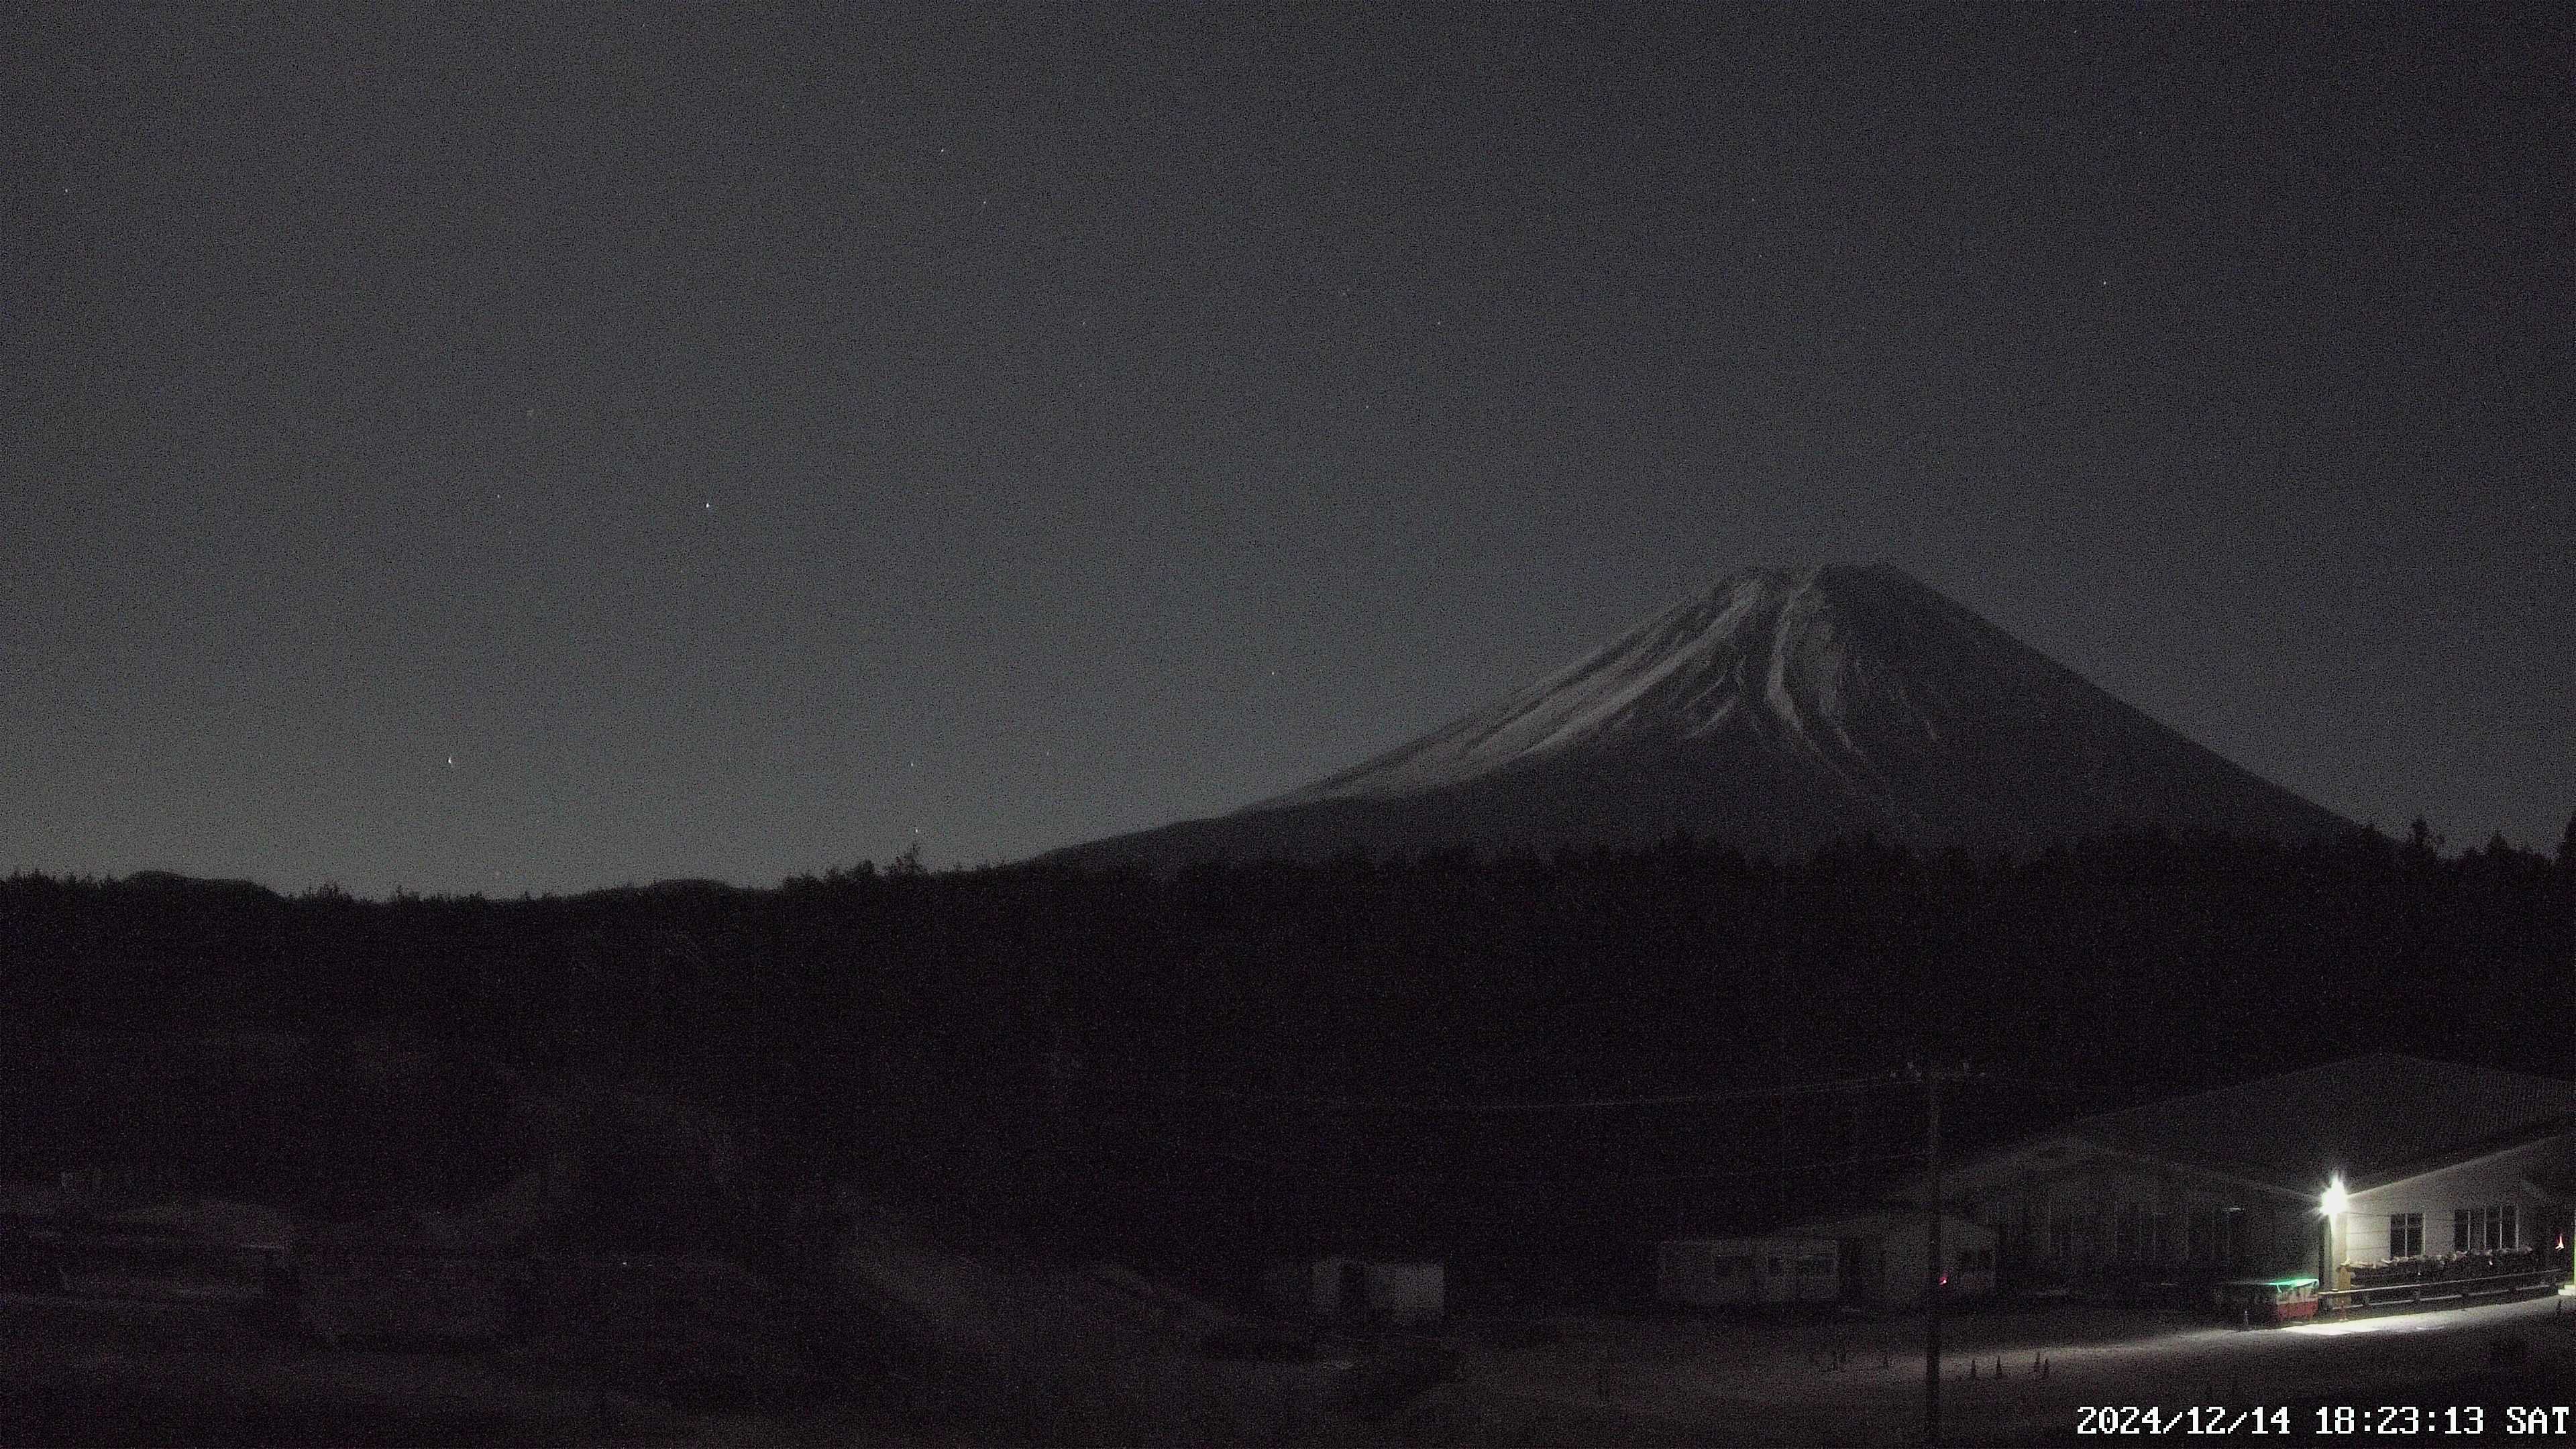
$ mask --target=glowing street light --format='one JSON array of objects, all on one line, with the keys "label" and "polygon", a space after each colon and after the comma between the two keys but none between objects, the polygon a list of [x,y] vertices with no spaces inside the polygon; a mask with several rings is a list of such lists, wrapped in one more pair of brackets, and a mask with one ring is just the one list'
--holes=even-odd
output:
[{"label": "glowing street light", "polygon": [[2336,1238],[2340,1218],[2348,1206],[2348,1194],[2338,1174],[2330,1176],[2330,1183],[2318,1197],[2321,1215],[2318,1227],[2318,1281],[2321,1289],[2340,1289],[2342,1284],[2335,1270],[2333,1245]]}]

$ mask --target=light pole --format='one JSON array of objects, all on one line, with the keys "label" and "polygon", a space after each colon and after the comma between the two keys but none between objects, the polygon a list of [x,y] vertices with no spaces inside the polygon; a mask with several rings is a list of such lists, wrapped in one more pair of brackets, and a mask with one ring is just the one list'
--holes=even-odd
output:
[{"label": "light pole", "polygon": [[1927,1069],[1924,1075],[1927,1099],[1927,1264],[1926,1277],[1927,1341],[1925,1374],[1926,1442],[1932,1446],[1940,1444],[1940,1388],[1941,1372],[1942,1200],[1939,1136],[1939,1073]]},{"label": "light pole", "polygon": [[1926,1293],[1925,1436],[1927,1444],[1940,1444],[1941,1306],[1946,1279],[1942,1247],[1942,1220],[1943,1206],[1939,1087],[1943,1080],[1964,1081],[1974,1074],[1965,1063],[1946,1073],[1927,1064],[1920,1069],[1926,1092],[1927,1119],[1926,1156]]},{"label": "light pole", "polygon": [[2321,1294],[2339,1288],[2333,1273],[2333,1245],[2342,1214],[2347,1210],[2349,1197],[2338,1173],[2330,1177],[2329,1186],[2320,1194],[2319,1283]]}]

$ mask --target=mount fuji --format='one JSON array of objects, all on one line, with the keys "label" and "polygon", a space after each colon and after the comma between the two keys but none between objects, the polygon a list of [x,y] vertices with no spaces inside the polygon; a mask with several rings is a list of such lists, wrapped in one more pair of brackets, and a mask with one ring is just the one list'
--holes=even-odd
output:
[{"label": "mount fuji", "polygon": [[2197,745],[1891,565],[1741,572],[1673,605],[1582,660],[1370,761],[1222,817],[1183,822],[1061,850],[1053,858],[1088,864],[1131,862],[1163,868],[1210,856],[1316,858],[1354,851],[1380,856],[1463,846],[1481,849],[1642,844],[1682,831],[1754,852],[1798,854],[1865,831],[1922,849],[2029,850],[2059,840],[2146,826],[2296,839],[2351,830],[2351,823]]}]

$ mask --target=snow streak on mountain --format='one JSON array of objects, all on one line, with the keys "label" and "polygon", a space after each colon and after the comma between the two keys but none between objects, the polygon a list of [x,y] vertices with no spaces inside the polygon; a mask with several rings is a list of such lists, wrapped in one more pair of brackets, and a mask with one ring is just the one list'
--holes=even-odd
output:
[{"label": "snow streak on mountain", "polygon": [[1427,849],[1644,843],[1683,830],[1759,852],[1794,853],[1865,831],[1925,848],[2013,849],[2143,824],[2293,838],[2348,829],[2350,823],[2184,739],[1892,566],[1745,571],[1669,608],[1584,660],[1375,759],[1236,813],[1075,847],[1066,858],[1170,865],[1209,855],[1314,857],[1354,850],[1379,855]]}]

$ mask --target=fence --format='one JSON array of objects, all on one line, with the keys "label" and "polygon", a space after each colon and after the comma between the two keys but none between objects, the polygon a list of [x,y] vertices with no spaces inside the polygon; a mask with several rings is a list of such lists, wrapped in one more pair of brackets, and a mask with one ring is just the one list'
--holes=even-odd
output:
[{"label": "fence", "polygon": [[2559,1276],[2553,1269],[2537,1267],[2508,1273],[2466,1278],[2436,1279],[2319,1291],[2321,1307],[2340,1313],[2358,1308],[2403,1304],[2424,1304],[2497,1295],[2521,1290],[2555,1287]]}]

